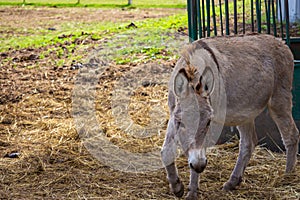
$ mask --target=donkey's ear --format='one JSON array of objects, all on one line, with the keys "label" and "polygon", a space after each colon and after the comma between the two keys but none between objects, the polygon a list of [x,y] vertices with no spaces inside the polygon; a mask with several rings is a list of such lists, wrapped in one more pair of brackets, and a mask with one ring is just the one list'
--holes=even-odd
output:
[{"label": "donkey's ear", "polygon": [[210,96],[214,89],[215,84],[214,83],[214,78],[213,73],[210,67],[206,67],[203,72],[202,77],[201,75],[199,82],[200,80],[200,84],[202,88],[201,89],[202,93],[201,91],[202,96]]},{"label": "donkey's ear", "polygon": [[174,82],[174,92],[177,97],[182,97],[186,95],[187,94],[188,86],[188,81],[187,74],[185,70],[186,69],[181,69],[177,74],[175,77]]}]

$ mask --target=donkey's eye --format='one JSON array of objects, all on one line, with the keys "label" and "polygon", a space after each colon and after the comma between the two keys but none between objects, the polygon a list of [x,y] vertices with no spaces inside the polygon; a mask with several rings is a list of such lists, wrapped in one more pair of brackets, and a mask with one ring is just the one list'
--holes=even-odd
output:
[{"label": "donkey's eye", "polygon": [[206,127],[209,127],[211,122],[210,119],[207,123]]},{"label": "donkey's eye", "polygon": [[206,83],[204,88],[206,92],[208,89],[208,85]]},{"label": "donkey's eye", "polygon": [[182,123],[180,123],[179,126],[181,128],[185,128],[185,125]]},{"label": "donkey's eye", "polygon": [[199,83],[198,83],[196,87],[196,90],[199,91],[201,87]]}]

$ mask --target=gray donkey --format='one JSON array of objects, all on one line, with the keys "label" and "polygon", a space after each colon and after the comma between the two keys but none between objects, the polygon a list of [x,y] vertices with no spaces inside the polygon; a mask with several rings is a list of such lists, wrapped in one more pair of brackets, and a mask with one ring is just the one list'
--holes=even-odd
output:
[{"label": "gray donkey", "polygon": [[184,188],[179,178],[175,164],[176,152],[176,146],[178,142],[187,158],[190,168],[190,181],[186,199],[197,199],[197,194],[199,173],[203,171],[207,164],[206,149],[216,141],[215,135],[220,135],[213,130],[221,131],[221,129],[212,129],[219,124],[229,126],[236,126],[240,134],[240,143],[238,159],[229,180],[223,186],[224,191],[232,190],[241,183],[244,171],[257,143],[254,120],[267,107],[280,132],[286,149],[286,172],[291,172],[296,165],[299,139],[299,132],[292,117],[292,96],[291,92],[293,77],[293,56],[289,48],[281,40],[269,35],[259,35],[255,34],[243,36],[207,38],[196,41],[191,44],[183,51],[182,56],[178,61],[170,79],[168,102],[170,113],[167,131],[161,154],[172,192],[178,197],[183,196]]}]

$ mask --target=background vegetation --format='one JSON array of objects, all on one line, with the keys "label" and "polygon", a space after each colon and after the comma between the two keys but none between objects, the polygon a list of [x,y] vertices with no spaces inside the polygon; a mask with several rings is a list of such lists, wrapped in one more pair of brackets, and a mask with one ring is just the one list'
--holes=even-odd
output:
[{"label": "background vegetation", "polygon": [[[9,0],[11,1],[5,0],[0,0],[0,4],[7,5],[20,5],[25,4],[30,5],[34,5],[63,6],[78,6],[99,7],[127,7],[128,5],[128,0],[109,0],[111,1],[103,0],[51,0],[47,1],[43,0]],[[132,4],[131,7],[153,7],[178,8],[182,8],[186,7],[186,1],[184,0],[166,0],[162,1],[154,0],[132,0]]]}]

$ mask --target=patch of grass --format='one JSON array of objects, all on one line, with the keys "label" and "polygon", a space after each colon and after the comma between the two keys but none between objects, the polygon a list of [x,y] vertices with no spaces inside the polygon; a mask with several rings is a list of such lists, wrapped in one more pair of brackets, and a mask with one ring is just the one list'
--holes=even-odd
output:
[{"label": "patch of grass", "polygon": [[[179,14],[162,18],[141,20],[135,22],[136,28],[127,28],[128,23],[96,22],[86,23],[70,22],[60,25],[60,31],[42,31],[34,35],[26,36],[13,36],[1,39],[0,52],[6,51],[10,48],[16,49],[45,47],[49,46],[50,48],[41,53],[40,58],[44,58],[55,52],[56,57],[59,59],[67,58],[72,59],[74,49],[86,48],[83,41],[89,37],[93,40],[100,40],[104,39],[108,41],[105,45],[105,51],[112,51],[110,60],[118,64],[123,64],[131,62],[138,62],[148,60],[153,60],[158,58],[163,59],[168,59],[173,57],[172,50],[167,47],[166,41],[172,42],[176,40],[172,38],[179,28],[187,26],[187,16],[184,14]],[[60,65],[62,63],[55,63]],[[93,44],[87,44],[88,46]]]},{"label": "patch of grass", "polygon": [[33,65],[32,65],[28,66],[27,65],[27,69],[33,69],[37,67]]},{"label": "patch of grass", "polygon": [[155,0],[134,0],[132,1],[132,5],[128,5],[128,1],[126,0],[112,0],[108,1],[86,0],[79,0],[81,1],[73,0],[63,0],[65,1],[51,0],[47,1],[43,0],[28,0],[23,3],[23,0],[13,0],[9,1],[5,0],[0,0],[0,5],[17,5],[21,6],[22,5],[41,6],[58,7],[90,7],[113,8],[120,8],[131,7],[136,8],[134,7],[143,8],[185,8],[186,6],[186,1],[184,0],[167,0],[163,1]]},{"label": "patch of grass", "polygon": [[91,35],[92,40],[101,40],[99,39],[104,38],[99,34],[92,34],[92,37]]},{"label": "patch of grass", "polygon": [[[177,30],[181,27],[185,27],[187,23],[187,15],[175,15],[164,18],[147,20],[143,21],[136,22],[137,29],[128,30],[121,32],[110,39],[108,43],[100,47],[104,49],[98,52],[98,56],[103,57],[119,64],[143,62],[150,60],[163,59],[167,60],[168,59],[176,58],[180,46],[188,39],[188,36],[177,37],[176,34],[178,34]],[[181,45],[177,44],[181,43]]]},{"label": "patch of grass", "polygon": [[[1,46],[0,47],[0,52],[6,51],[10,48],[17,49],[21,49],[29,47],[35,48],[67,42],[71,42],[78,38],[83,39],[92,35],[91,38],[94,40],[99,40],[111,34],[115,34],[123,32],[128,30],[127,26],[129,22],[101,22],[81,23],[74,21],[76,22],[69,22],[60,24],[58,30],[54,31],[46,30],[27,30],[27,33],[32,33],[29,35],[22,35],[18,36],[14,35],[7,35],[4,37],[0,37]],[[135,22],[138,27],[137,31],[143,31],[143,29],[157,29],[164,30],[173,28],[174,29],[178,28],[181,26],[186,26],[187,22],[185,15],[177,15],[158,19],[149,19]],[[14,32],[22,32],[22,30],[14,30]],[[5,30],[5,27],[0,29]]]},{"label": "patch of grass", "polygon": [[45,54],[43,53],[42,52],[39,56],[39,59],[44,59],[45,58]]},{"label": "patch of grass", "polygon": [[65,60],[64,59],[60,59],[55,61],[56,62],[56,66],[61,67],[65,64]]},{"label": "patch of grass", "polygon": [[104,33],[104,35],[110,32],[116,32],[121,31],[122,27],[119,30],[119,26],[121,26],[121,23],[112,23],[106,22],[100,23],[93,22],[95,23],[83,24],[84,23],[79,24],[74,22],[75,23],[70,23],[62,24],[60,28],[61,31],[45,31],[35,32],[35,34],[31,35],[18,36],[12,35],[8,35],[5,37],[1,37],[0,40],[1,44],[0,48],[0,52],[6,51],[10,48],[19,49],[30,47],[36,48],[45,46],[52,45],[59,43],[63,43],[67,41],[71,42],[77,38],[84,38],[88,36],[81,33],[86,32],[98,31],[99,35]]}]

